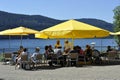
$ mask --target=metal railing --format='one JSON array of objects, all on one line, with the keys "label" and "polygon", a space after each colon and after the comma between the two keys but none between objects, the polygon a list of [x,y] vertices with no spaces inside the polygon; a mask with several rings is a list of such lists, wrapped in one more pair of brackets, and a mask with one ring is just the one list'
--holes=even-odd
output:
[{"label": "metal railing", "polygon": [[[0,48],[0,53],[13,52],[19,51],[17,50],[20,48]],[[95,49],[99,50],[101,52],[105,52],[107,50],[107,46],[95,46]],[[33,47],[26,47],[28,48],[28,52],[32,54],[35,50],[35,48]],[[45,52],[44,48],[40,48],[40,53],[44,54],[43,53]],[[110,46],[114,49],[117,49],[117,46]],[[82,46],[82,49],[85,50],[85,46]]]}]

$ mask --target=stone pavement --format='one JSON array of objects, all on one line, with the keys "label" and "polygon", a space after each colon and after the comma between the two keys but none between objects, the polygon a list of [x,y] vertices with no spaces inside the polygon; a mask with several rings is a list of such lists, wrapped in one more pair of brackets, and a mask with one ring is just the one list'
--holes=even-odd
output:
[{"label": "stone pavement", "polygon": [[120,80],[120,65],[112,65],[96,66],[91,66],[89,65],[81,67],[61,67],[63,68],[59,67],[41,67],[40,69],[36,70],[27,70],[17,69],[16,71],[14,66],[7,65],[3,65],[0,61],[0,80]]}]

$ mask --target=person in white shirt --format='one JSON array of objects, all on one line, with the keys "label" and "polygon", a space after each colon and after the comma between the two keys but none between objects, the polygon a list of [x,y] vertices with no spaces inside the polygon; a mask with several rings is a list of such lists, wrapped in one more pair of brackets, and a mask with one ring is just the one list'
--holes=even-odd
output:
[{"label": "person in white shirt", "polygon": [[40,48],[38,47],[36,47],[35,50],[36,51],[32,54],[31,59],[35,64],[37,62],[36,57],[39,53],[40,54],[39,50],[40,52]]},{"label": "person in white shirt", "polygon": [[61,47],[56,48],[54,50],[54,54],[57,54],[57,57],[59,57],[63,54],[62,53]]},{"label": "person in white shirt", "polygon": [[[37,64],[37,62],[39,62],[39,60],[37,60],[37,55],[39,55],[40,53],[39,51],[40,51],[40,48],[38,47],[35,48],[35,52],[32,54],[31,59],[34,64],[33,64],[33,68],[35,68],[35,64]],[[36,66],[37,66],[37,65]]]},{"label": "person in white shirt", "polygon": [[17,58],[17,62],[15,68],[15,70],[18,65],[20,69],[22,67],[21,60],[21,56],[24,55],[28,55],[27,48],[25,48],[24,48],[22,53],[21,51],[21,53]]}]

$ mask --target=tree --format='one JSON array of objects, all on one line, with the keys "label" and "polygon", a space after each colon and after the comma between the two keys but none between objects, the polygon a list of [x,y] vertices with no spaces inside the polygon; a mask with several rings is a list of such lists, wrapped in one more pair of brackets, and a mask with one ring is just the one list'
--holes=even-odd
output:
[{"label": "tree", "polygon": [[[120,31],[120,6],[118,6],[113,10],[114,14],[114,23],[113,21],[114,25],[114,31],[116,32]],[[116,39],[117,44],[120,44],[120,34],[119,36],[115,36],[115,41]]]}]

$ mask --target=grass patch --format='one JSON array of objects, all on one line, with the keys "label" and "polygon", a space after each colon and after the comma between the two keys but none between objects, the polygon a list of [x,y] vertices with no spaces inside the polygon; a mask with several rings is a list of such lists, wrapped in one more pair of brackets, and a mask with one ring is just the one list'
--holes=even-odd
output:
[{"label": "grass patch", "polygon": [[3,61],[4,57],[3,58],[3,53],[1,53],[0,56],[0,62]]}]

